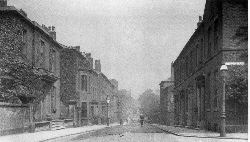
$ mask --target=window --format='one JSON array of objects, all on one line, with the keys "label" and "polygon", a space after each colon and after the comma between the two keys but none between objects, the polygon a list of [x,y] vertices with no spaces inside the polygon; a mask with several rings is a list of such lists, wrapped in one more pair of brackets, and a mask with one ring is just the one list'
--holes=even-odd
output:
[{"label": "window", "polygon": [[198,66],[200,61],[200,56],[199,49],[200,49],[198,44],[197,46],[196,44],[196,66]]},{"label": "window", "polygon": [[196,63],[198,62],[197,57],[197,45],[194,50],[194,62],[195,68],[198,64]]},{"label": "window", "polygon": [[23,45],[22,50],[23,55],[25,55],[26,57],[27,53],[27,45],[25,45],[27,41],[27,30],[25,29],[23,29],[21,34],[22,38],[22,42],[24,43],[24,47]]},{"label": "window", "polygon": [[218,27],[218,19],[217,19],[214,24],[214,51],[217,51],[218,49],[218,42],[219,38]]},{"label": "window", "polygon": [[81,90],[86,91],[87,91],[87,76],[85,75],[81,75]]},{"label": "window", "polygon": [[52,49],[50,49],[49,58],[49,71],[51,72],[55,72],[55,67],[56,61],[55,63],[56,55],[56,51]]},{"label": "window", "polygon": [[40,43],[40,48],[37,50],[38,54],[37,52],[38,58],[38,62],[40,66],[43,66],[44,65],[45,57],[45,52],[44,54],[45,48],[45,42],[41,40]]},{"label": "window", "polygon": [[94,106],[91,106],[91,108],[90,112],[92,117],[94,116]]},{"label": "window", "polygon": [[211,74],[209,73],[208,72],[207,81],[207,99],[206,97],[207,103],[207,109],[210,109],[211,107],[211,101],[210,103],[211,99],[211,76],[210,78]]},{"label": "window", "polygon": [[203,53],[204,55],[203,51],[204,53],[203,49],[204,51],[203,47],[204,49],[203,44],[203,39],[201,39],[200,44],[200,63],[199,61],[200,65],[203,61]]},{"label": "window", "polygon": [[87,117],[87,102],[82,102],[81,116],[83,117]]},{"label": "window", "polygon": [[88,92],[90,92],[90,84],[91,80],[89,75],[88,77],[88,82],[90,82],[86,85],[88,85]]},{"label": "window", "polygon": [[209,59],[211,56],[211,47],[212,49],[211,44],[211,37],[210,39],[211,33],[211,27],[209,27],[208,30],[208,50],[207,48],[208,52],[207,54],[208,56]]},{"label": "window", "polygon": [[214,94],[213,105],[216,110],[218,107],[218,89],[217,85],[218,79],[218,70],[215,70],[214,73],[214,84],[213,82],[214,86],[213,89],[214,87]]},{"label": "window", "polygon": [[105,114],[106,112],[106,106],[102,106],[102,113]]},{"label": "window", "polygon": [[56,113],[56,88],[53,86],[51,89],[51,93],[50,91],[51,95],[51,111],[52,113]]},{"label": "window", "polygon": [[189,60],[188,56],[187,55],[185,62],[185,74],[187,78],[189,74],[188,69],[188,64],[190,63]]},{"label": "window", "polygon": [[27,30],[25,29],[23,29],[21,35],[22,33],[22,41],[25,42],[27,41]]}]

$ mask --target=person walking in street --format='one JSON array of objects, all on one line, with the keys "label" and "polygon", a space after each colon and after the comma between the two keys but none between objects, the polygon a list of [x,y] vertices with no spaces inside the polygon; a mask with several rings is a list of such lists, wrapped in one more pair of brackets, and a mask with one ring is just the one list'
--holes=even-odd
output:
[{"label": "person walking in street", "polygon": [[140,115],[140,120],[141,128],[143,126],[144,120],[144,116],[142,115]]}]

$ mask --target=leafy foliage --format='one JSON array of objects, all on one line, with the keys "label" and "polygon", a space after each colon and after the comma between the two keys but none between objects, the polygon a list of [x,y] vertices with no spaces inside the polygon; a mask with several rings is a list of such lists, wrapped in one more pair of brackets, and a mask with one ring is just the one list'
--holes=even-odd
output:
[{"label": "leafy foliage", "polygon": [[[26,58],[22,51],[25,46],[25,44],[22,39],[22,33],[23,25],[15,18],[6,17],[2,17],[0,25],[0,54],[0,74],[1,78],[0,85],[0,94],[5,101],[10,102],[15,99],[15,103],[21,102],[23,103],[27,103],[34,99],[30,98],[41,98],[45,97],[43,95],[45,91],[49,86],[47,83],[42,80],[42,77],[47,74],[32,65]],[[35,99],[38,100],[40,99]]]},{"label": "leafy foliage", "polygon": [[159,108],[160,103],[160,99],[158,95],[154,95],[156,94],[150,89],[146,90],[142,95],[141,94],[138,100],[140,103],[141,107],[141,111],[144,115],[148,117],[149,120],[155,122],[159,122],[160,120],[160,114],[159,116],[160,110],[160,106]]},{"label": "leafy foliage", "polygon": [[136,110],[136,103],[134,99],[134,98],[127,94],[127,92],[124,92],[120,91],[119,93],[118,91],[118,96],[121,98],[119,99],[120,101],[121,115],[123,116],[121,116],[123,120],[127,119],[129,115],[130,116],[133,112],[135,108]]},{"label": "leafy foliage", "polygon": [[226,88],[227,92],[227,95],[229,100],[242,105],[247,105],[248,101],[248,74],[247,65],[243,65],[245,66],[229,66],[229,71],[228,75]]}]

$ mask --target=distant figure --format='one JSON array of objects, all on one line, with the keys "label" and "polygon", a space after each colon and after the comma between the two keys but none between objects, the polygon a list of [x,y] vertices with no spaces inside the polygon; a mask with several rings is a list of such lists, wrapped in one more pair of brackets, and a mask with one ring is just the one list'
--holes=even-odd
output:
[{"label": "distant figure", "polygon": [[140,115],[140,120],[141,128],[143,126],[144,120],[144,116],[142,115]]},{"label": "distant figure", "polygon": [[123,119],[120,119],[120,125],[123,125]]}]

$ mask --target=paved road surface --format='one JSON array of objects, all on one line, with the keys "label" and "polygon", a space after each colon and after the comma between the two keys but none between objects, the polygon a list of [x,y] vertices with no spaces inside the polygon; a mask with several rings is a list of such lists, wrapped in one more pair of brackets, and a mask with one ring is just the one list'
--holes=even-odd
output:
[{"label": "paved road surface", "polygon": [[92,132],[86,134],[82,134],[66,137],[61,138],[48,141],[49,142],[246,142],[243,140],[228,140],[222,139],[200,138],[194,138],[177,136],[170,134],[166,133],[163,131],[153,126],[147,124],[142,127],[137,123],[133,123],[127,125],[121,126],[117,126],[103,129]]}]

